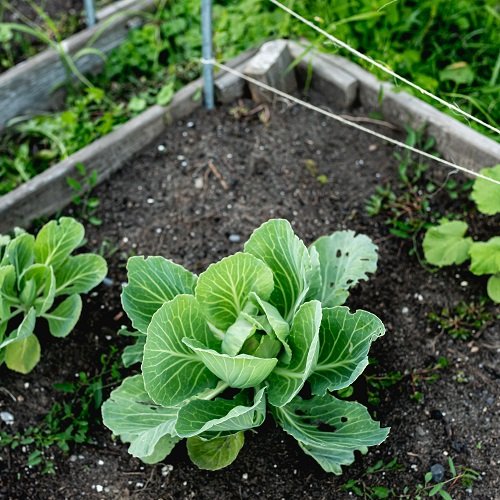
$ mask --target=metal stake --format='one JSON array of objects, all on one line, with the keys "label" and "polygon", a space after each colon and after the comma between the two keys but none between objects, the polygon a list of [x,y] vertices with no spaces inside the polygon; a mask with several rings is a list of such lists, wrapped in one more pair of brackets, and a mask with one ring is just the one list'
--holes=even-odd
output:
[{"label": "metal stake", "polygon": [[211,61],[213,57],[212,42],[212,4],[211,0],[202,0],[202,48],[203,70],[204,89],[205,107],[209,110],[214,109],[214,86],[213,65],[208,61]]},{"label": "metal stake", "polygon": [[84,5],[86,13],[86,18],[87,26],[90,27],[94,26],[96,23],[96,12],[94,2],[94,0],[84,0]]}]

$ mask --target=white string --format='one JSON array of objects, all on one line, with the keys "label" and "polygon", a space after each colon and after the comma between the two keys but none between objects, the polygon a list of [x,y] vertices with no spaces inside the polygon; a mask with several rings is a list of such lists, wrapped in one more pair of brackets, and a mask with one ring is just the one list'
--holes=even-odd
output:
[{"label": "white string", "polygon": [[264,89],[307,108],[320,113],[339,122],[357,129],[390,143],[418,154],[457,170],[461,171],[475,177],[481,178],[495,184],[500,185],[500,181],[491,178],[467,168],[438,157],[397,140],[386,136],[333,113],[320,108],[277,89],[255,79],[217,61],[212,59],[201,59],[202,64],[213,65],[221,69]]},{"label": "white string", "polygon": [[468,113],[457,106],[446,101],[396,73],[382,64],[353,48],[351,46],[327,32],[291,9],[276,0],[270,0],[272,3],[326,37],[337,45],[345,49],[390,75],[395,78],[400,80],[411,87],[417,90],[423,94],[435,100],[444,106],[493,131],[500,135],[500,129],[499,129]]}]

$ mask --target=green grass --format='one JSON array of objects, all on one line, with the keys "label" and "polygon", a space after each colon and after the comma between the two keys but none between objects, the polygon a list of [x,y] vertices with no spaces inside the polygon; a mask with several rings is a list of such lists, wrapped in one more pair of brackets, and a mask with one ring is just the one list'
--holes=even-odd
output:
[{"label": "green grass", "polygon": [[[432,0],[422,1],[352,0],[341,2],[326,0],[289,0],[287,4],[331,33],[411,80],[495,126],[500,122],[499,89],[500,56],[497,51],[500,43],[499,15],[496,9],[496,0]],[[188,0],[181,2],[163,1],[156,15],[141,28],[132,31],[125,43],[108,57],[102,74],[91,79],[92,86],[74,86],[69,89],[65,111],[51,115],[43,115],[11,127],[0,139],[0,194],[4,194],[51,165],[112,130],[154,103],[167,104],[175,91],[200,74],[198,59],[201,53],[199,0]],[[217,57],[225,61],[246,49],[272,37],[307,37],[318,49],[350,56],[312,30],[275,7],[267,0],[219,0],[214,4],[214,43]],[[385,78],[385,73],[374,71],[378,77]]]}]

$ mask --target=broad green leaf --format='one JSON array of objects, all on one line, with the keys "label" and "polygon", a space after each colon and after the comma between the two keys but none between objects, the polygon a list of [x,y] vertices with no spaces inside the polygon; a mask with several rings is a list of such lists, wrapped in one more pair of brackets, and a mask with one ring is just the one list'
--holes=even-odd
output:
[{"label": "broad green leaf", "polygon": [[265,334],[260,336],[260,341],[258,346],[251,354],[254,356],[262,358],[273,358],[277,357],[280,352],[282,345],[274,334]]},{"label": "broad green leaf", "polygon": [[463,61],[459,61],[451,64],[447,66],[439,72],[439,77],[441,81],[450,80],[457,84],[472,84],[475,78],[475,74],[473,69],[467,62]]},{"label": "broad green leaf", "polygon": [[423,243],[423,247],[426,260],[430,263],[440,267],[455,264],[462,264],[469,256],[469,250],[473,240],[469,237],[465,238],[464,236],[468,228],[467,223],[460,221],[455,221],[449,222],[445,220],[437,226],[431,228],[426,232]]},{"label": "broad green leaf", "polygon": [[208,321],[221,330],[225,330],[236,321],[239,315],[244,309],[249,299],[249,294],[253,292],[267,300],[273,290],[273,275],[270,268],[260,260],[251,255],[239,252],[209,266],[199,277],[195,292],[196,297]]},{"label": "broad green leaf", "polygon": [[232,400],[228,400],[219,398],[211,401],[198,399],[191,401],[179,410],[178,417],[175,426],[175,432],[180,437],[192,437],[208,431],[213,432],[239,431],[260,426],[263,422],[265,418],[265,388],[261,388],[255,395],[253,404],[249,406],[243,404],[245,398],[239,397],[239,395]]},{"label": "broad green leaf", "polygon": [[363,371],[368,364],[368,353],[372,342],[385,333],[384,325],[376,316],[368,312],[359,310],[352,315],[347,307],[338,306],[333,308],[323,308],[319,337],[320,341],[320,347],[317,365],[309,379],[313,394],[323,395],[328,391],[340,390],[352,384]]},{"label": "broad green leaf", "polygon": [[286,406],[279,408],[275,408],[273,412],[276,418],[285,431],[296,439],[303,450],[317,461],[325,471],[341,475],[342,471],[341,465],[350,465],[355,459],[354,452],[359,451],[365,455],[369,446],[377,445],[385,440],[390,428],[380,428],[380,424],[372,420],[366,408],[358,403],[339,400],[330,395],[320,397],[316,396],[309,400],[303,400],[298,396]]},{"label": "broad green leaf", "polygon": [[281,357],[281,361],[287,364],[291,360],[292,352],[288,344],[287,340],[290,330],[289,325],[274,306],[259,297],[253,293],[252,298],[259,306],[261,308],[275,335],[285,349]]},{"label": "broad green leaf", "polygon": [[329,236],[320,237],[312,246],[318,252],[320,265],[321,279],[321,287],[319,292],[314,298],[319,299],[324,307],[331,307],[344,304],[349,294],[348,290],[354,286],[361,280],[368,280],[368,273],[375,273],[377,266],[377,246],[373,244],[370,238],[362,234],[355,235],[354,231],[338,231]]},{"label": "broad green leaf", "polygon": [[246,340],[255,333],[257,327],[256,327],[255,323],[246,318],[242,311],[233,324],[229,326],[229,327],[224,335],[221,346],[222,352],[231,356],[234,356],[238,354]]},{"label": "broad green leaf", "polygon": [[500,273],[493,275],[488,279],[487,286],[487,292],[490,299],[496,303],[500,303]]},{"label": "broad green leaf", "polygon": [[121,357],[123,365],[127,368],[137,363],[142,363],[143,359],[145,343],[146,343],[146,334],[140,334],[137,338],[136,342],[132,345],[126,346],[124,349]]},{"label": "broad green leaf", "polygon": [[[473,187],[471,197],[475,202],[479,211],[488,215],[492,215],[500,213],[500,185],[493,183],[481,178],[476,178]],[[491,168],[487,168],[480,170],[480,173],[495,180],[500,181],[500,164]]]},{"label": "broad green leaf", "polygon": [[295,235],[289,221],[281,219],[275,219],[265,223],[255,230],[244,246],[244,251],[255,256],[266,263],[273,272],[275,288],[268,302],[275,306],[287,321],[291,321],[296,311],[305,298],[309,288],[308,278],[313,270],[309,253],[303,242]]},{"label": "broad green leaf", "polygon": [[217,385],[218,379],[203,363],[197,355],[183,343],[182,339],[186,337],[197,340],[208,346],[215,347],[219,344],[211,332],[196,300],[193,295],[177,295],[173,300],[164,304],[154,315],[148,327],[142,367],[145,387],[153,401],[164,406],[174,406],[198,394],[206,389],[213,388]]},{"label": "broad green leaf", "polygon": [[500,273],[500,236],[496,236],[485,242],[475,242],[471,245],[470,250],[471,262],[470,269],[475,275],[493,274]]},{"label": "broad green leaf", "polygon": [[19,281],[20,277],[24,270],[33,264],[34,260],[34,250],[35,240],[33,236],[24,232],[12,240],[11,240],[6,249],[6,257],[9,263],[13,265],[15,269],[15,273]]},{"label": "broad green leaf", "polygon": [[193,294],[197,278],[194,274],[175,263],[162,257],[133,257],[128,260],[127,266],[128,276],[128,284],[124,287],[121,298],[123,307],[134,327],[145,334],[149,324],[155,312],[164,304],[180,294]]},{"label": "broad green leaf", "polygon": [[88,253],[68,257],[60,267],[55,271],[56,283],[56,296],[65,295],[86,293],[102,282],[107,272],[107,267],[105,259],[98,255]]},{"label": "broad green leaf", "polygon": [[18,328],[7,337],[0,345],[0,349],[6,347],[10,344],[18,342],[25,339],[30,336],[33,332],[35,327],[36,319],[36,311],[32,307],[24,317]]},{"label": "broad green leaf", "polygon": [[131,443],[129,451],[132,455],[142,459],[156,460],[159,455],[163,455],[157,460],[162,460],[171,450],[179,439],[174,437],[174,427],[177,416],[178,408],[174,407],[168,407],[156,406],[149,396],[145,389],[142,375],[136,375],[125,379],[120,387],[112,391],[109,399],[103,404],[102,409],[103,422],[115,435],[119,435],[123,441]]},{"label": "broad green leaf", "polygon": [[48,322],[50,333],[55,337],[66,337],[73,329],[79,320],[82,309],[82,298],[77,294],[73,294],[68,297],[53,310],[42,315]]},{"label": "broad green leaf", "polygon": [[308,279],[309,285],[309,289],[306,298],[309,299],[316,299],[321,292],[322,288],[322,279],[320,258],[319,254],[317,250],[314,246],[310,246],[308,250],[310,255],[311,264],[311,268]]},{"label": "broad green leaf", "polygon": [[7,324],[11,314],[11,307],[15,304],[19,304],[19,298],[15,289],[16,279],[15,270],[14,266],[9,264],[10,265],[0,265],[0,344],[2,341],[7,328]]},{"label": "broad green leaf", "polygon": [[256,386],[266,379],[276,365],[278,360],[275,358],[260,358],[246,354],[242,354],[235,356],[230,356],[226,354],[222,354],[213,349],[208,348],[203,342],[189,338],[183,338],[184,344],[194,351],[198,357],[210,371],[220,379],[234,388],[247,388]]},{"label": "broad green leaf", "polygon": [[54,273],[52,267],[42,264],[33,264],[23,273],[21,281],[21,287],[24,287],[27,282],[32,281],[35,287],[34,294],[34,306],[38,315],[45,313],[52,305],[54,301],[56,285]]},{"label": "broad green leaf", "polygon": [[34,334],[28,336],[7,345],[5,349],[5,362],[8,368],[22,374],[28,374],[36,365],[40,359],[40,353],[41,351],[39,342],[37,338]]},{"label": "broad green leaf", "polygon": [[208,440],[197,437],[188,438],[187,443],[187,448],[188,454],[193,463],[201,469],[215,471],[230,465],[236,459],[239,452],[244,444],[244,432],[238,432],[228,436],[223,436]]},{"label": "broad green leaf", "polygon": [[310,375],[315,369],[319,351],[319,333],[322,312],[320,302],[316,300],[303,304],[295,315],[288,340],[292,353],[291,361],[287,364],[280,362],[271,374],[267,381],[269,385],[268,394],[268,400],[271,405],[280,407],[289,403],[298,393]]},{"label": "broad green leaf", "polygon": [[68,217],[61,217],[58,221],[54,220],[44,225],[36,237],[34,248],[36,262],[41,264],[52,265],[56,270],[74,250],[79,247],[84,238],[84,229],[83,225],[72,218]]}]

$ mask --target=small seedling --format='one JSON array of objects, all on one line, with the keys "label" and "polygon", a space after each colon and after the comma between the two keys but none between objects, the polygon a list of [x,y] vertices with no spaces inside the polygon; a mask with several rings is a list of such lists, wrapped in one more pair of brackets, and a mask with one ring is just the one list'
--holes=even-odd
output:
[{"label": "small seedling", "polygon": [[78,217],[88,222],[93,225],[98,226],[102,224],[102,220],[95,215],[95,213],[100,203],[99,197],[91,196],[91,192],[97,184],[98,176],[96,169],[89,173],[82,163],[79,163],[74,166],[79,175],[78,179],[71,177],[67,177],[67,182],[70,188],[74,191],[74,195],[72,201],[78,208]]},{"label": "small seedling", "polygon": [[40,344],[35,334],[38,318],[46,320],[50,333],[56,337],[66,337],[73,329],[79,319],[82,308],[82,300],[79,294],[86,293],[99,284],[105,277],[107,270],[106,262],[102,257],[89,253],[72,255],[73,251],[82,245],[84,238],[84,227],[72,218],[62,217],[57,221],[52,221],[44,225],[36,237],[21,230],[16,230],[14,237],[0,236],[0,364],[5,362],[9,369],[25,374],[30,372],[40,360]]},{"label": "small seedling", "polygon": [[[470,259],[470,271],[477,276],[485,275],[489,276],[487,284],[487,294],[493,302],[500,303],[500,236],[494,236],[485,242],[477,242],[466,235],[469,226],[466,222],[457,220],[451,221],[445,218],[441,220],[438,226],[429,228],[424,237],[423,246],[425,257],[428,262],[439,267],[462,264]],[[500,213],[500,186],[481,178],[477,178],[474,183],[471,197],[475,202],[479,211],[487,215],[494,215]],[[492,168],[481,169],[482,174],[495,180],[500,180],[500,164]]]},{"label": "small seedling", "polygon": [[[435,312],[430,312],[427,317],[431,322],[439,327],[441,331],[445,332],[455,339],[467,340],[473,335],[478,334],[487,327],[493,319],[494,315],[486,309],[486,300],[482,299],[478,302],[467,303],[462,301],[453,308],[443,308],[439,313]],[[498,315],[496,319],[500,319]]]}]

